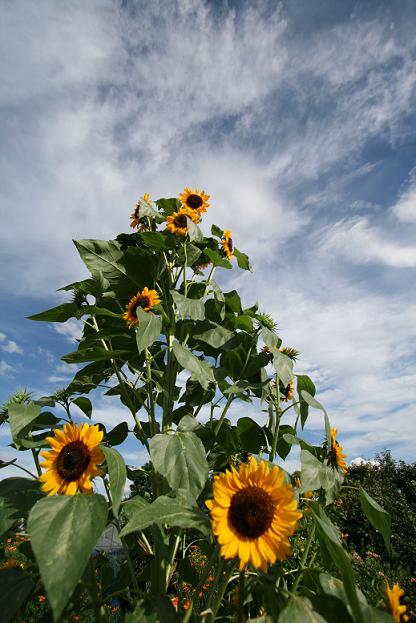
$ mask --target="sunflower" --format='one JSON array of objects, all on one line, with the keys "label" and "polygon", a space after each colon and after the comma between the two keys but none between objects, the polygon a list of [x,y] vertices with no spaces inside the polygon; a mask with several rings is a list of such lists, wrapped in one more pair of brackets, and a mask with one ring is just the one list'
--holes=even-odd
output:
[{"label": "sunflower", "polygon": [[174,212],[166,218],[167,226],[167,230],[174,234],[178,236],[182,236],[188,234],[187,216],[195,223],[200,223],[200,218],[199,213],[193,210],[189,209],[185,207],[181,207],[178,212]]},{"label": "sunflower", "polygon": [[255,458],[251,457],[247,463],[241,464],[238,471],[233,468],[229,471],[215,476],[213,488],[214,498],[205,502],[210,511],[213,531],[220,543],[222,556],[227,559],[240,557],[240,571],[249,563],[265,572],[269,563],[274,563],[277,559],[282,560],[290,553],[291,549],[288,537],[292,535],[302,514],[297,509],[297,505],[292,486],[285,484],[283,471],[276,466],[271,468],[265,460],[258,464]]},{"label": "sunflower", "polygon": [[134,296],[130,300],[126,307],[126,312],[124,312],[123,317],[130,329],[139,322],[136,313],[137,307],[141,307],[146,313],[148,311],[161,302],[157,293],[156,290],[149,290],[146,286],[140,293],[140,291]]},{"label": "sunflower", "polygon": [[103,432],[99,430],[98,425],[78,424],[66,423],[63,431],[56,429],[53,437],[47,437],[46,440],[53,450],[40,453],[45,460],[40,465],[48,470],[38,478],[43,484],[41,489],[50,495],[59,494],[73,495],[79,490],[83,493],[92,493],[92,487],[91,478],[98,476],[104,472],[96,466],[103,463],[105,459],[104,455],[99,445],[103,437]]},{"label": "sunflower", "polygon": [[282,383],[280,386],[281,392],[281,397],[282,401],[289,401],[293,399],[294,393],[294,384],[291,380],[285,388]]},{"label": "sunflower", "polygon": [[181,202],[182,206],[200,214],[205,213],[210,206],[208,202],[210,196],[206,194],[203,190],[199,192],[198,188],[192,191],[189,187],[185,187],[182,193],[179,194],[179,198]]},{"label": "sunflower", "polygon": [[330,452],[333,463],[340,469],[344,472],[348,471],[347,465],[345,461],[346,456],[343,452],[343,448],[336,439],[337,432],[337,428],[331,428],[331,452]]},{"label": "sunflower", "polygon": [[231,261],[231,260],[234,256],[233,253],[233,249],[232,234],[230,230],[225,230],[221,242],[222,247],[224,252],[227,257],[227,259]]},{"label": "sunflower", "polygon": [[[146,224],[144,220],[140,215],[140,199],[136,204],[135,208],[130,217],[131,219],[130,227],[135,228],[142,230],[146,228]],[[151,201],[148,193],[145,193],[141,199],[141,200],[145,202],[149,205],[151,205]]]},{"label": "sunflower", "polygon": [[395,583],[392,589],[387,583],[386,589],[386,593],[389,603],[389,608],[392,616],[397,623],[407,622],[409,618],[405,613],[407,609],[405,605],[400,605],[400,599],[404,594],[404,590],[400,588],[399,584]]}]

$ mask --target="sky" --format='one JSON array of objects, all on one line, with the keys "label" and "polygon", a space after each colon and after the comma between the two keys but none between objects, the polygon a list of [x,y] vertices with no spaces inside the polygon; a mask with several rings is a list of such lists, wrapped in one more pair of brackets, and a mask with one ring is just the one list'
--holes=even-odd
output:
[{"label": "sky", "polygon": [[[59,359],[72,349],[80,328],[73,322],[57,326],[27,321],[25,317],[66,301],[59,287],[88,276],[70,239],[85,238],[109,239],[129,230],[129,216],[139,196],[147,192],[154,198],[175,196],[186,186],[203,188],[211,197],[211,207],[202,226],[207,233],[212,222],[232,230],[235,246],[249,254],[254,272],[226,271],[217,278],[224,289],[239,289],[246,307],[256,302],[276,319],[283,342],[303,352],[294,372],[311,375],[349,460],[360,456],[369,458],[388,447],[395,458],[415,462],[416,344],[416,132],[416,6],[413,0],[387,1],[306,0],[243,2],[74,0],[69,3],[3,0],[0,18],[0,201],[1,219],[0,402],[23,386],[37,397],[50,394],[68,383],[76,370]],[[124,411],[111,397],[94,397],[94,418],[110,428],[126,417]],[[309,433],[317,442],[322,438],[322,414],[315,410],[308,421]],[[129,442],[122,447],[127,461],[138,466],[146,457]],[[5,425],[0,430],[0,450],[3,460],[14,455]],[[255,409],[235,404],[232,416],[264,417]],[[296,466],[295,454],[287,465]]]}]

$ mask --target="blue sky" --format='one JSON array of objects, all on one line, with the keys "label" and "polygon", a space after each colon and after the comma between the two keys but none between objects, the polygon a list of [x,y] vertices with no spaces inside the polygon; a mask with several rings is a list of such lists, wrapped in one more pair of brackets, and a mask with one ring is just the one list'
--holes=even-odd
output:
[{"label": "blue sky", "polygon": [[[212,207],[204,223],[232,229],[236,246],[250,254],[254,270],[250,275],[237,270],[222,276],[223,288],[240,287],[246,305],[256,302],[275,317],[285,342],[303,351],[296,372],[310,374],[317,384],[319,400],[327,407],[349,459],[391,448],[395,457],[415,461],[416,337],[416,298],[414,284],[416,261],[416,47],[414,35],[415,2],[368,2],[293,0],[280,3],[254,2],[84,2],[75,0],[70,3],[3,2],[0,28],[0,103],[2,122],[0,147],[1,227],[0,400],[25,385],[37,396],[51,393],[68,382],[73,372],[58,357],[71,349],[79,328],[74,324],[54,326],[27,321],[23,318],[65,300],[56,289],[86,275],[70,238],[110,238],[128,229],[129,216],[138,196],[148,191],[153,198],[176,195],[186,185],[203,187],[211,196]],[[96,398],[95,413],[110,427],[124,417],[116,402]],[[310,417],[311,431],[317,440],[322,436],[321,413]],[[127,444],[128,461],[135,463],[135,450]],[[2,428],[0,438],[5,444],[7,429]]]}]

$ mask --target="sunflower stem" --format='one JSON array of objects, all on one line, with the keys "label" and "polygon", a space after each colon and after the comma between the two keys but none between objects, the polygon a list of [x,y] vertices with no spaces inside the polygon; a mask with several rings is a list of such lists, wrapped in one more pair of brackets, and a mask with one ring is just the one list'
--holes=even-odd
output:
[{"label": "sunflower stem", "polygon": [[[125,400],[135,421],[139,434],[141,440],[143,444],[149,451],[149,448],[146,436],[143,430],[139,419],[132,403],[129,395],[126,389],[125,384],[121,375],[118,367],[114,359],[110,359],[113,369],[116,375],[122,392]],[[93,323],[94,328],[97,333],[99,333],[99,328],[95,316],[91,316]],[[105,350],[109,351],[108,346],[104,339],[100,338],[101,343],[102,343]]]},{"label": "sunflower stem", "polygon": [[95,571],[95,567],[93,558],[91,555],[88,565],[90,580],[89,584],[90,592],[89,590],[91,600],[95,613],[95,619],[96,623],[102,623],[103,620],[102,615],[101,605],[101,601],[99,597],[99,593]]},{"label": "sunflower stem", "polygon": [[269,457],[269,459],[272,463],[276,454],[278,438],[280,429],[281,414],[282,415],[280,407],[280,394],[279,379],[276,373],[276,398],[277,402],[275,410],[276,410],[276,422],[273,440],[272,447]]},{"label": "sunflower stem", "polygon": [[293,594],[296,592],[303,574],[303,568],[305,568],[305,565],[310,548],[312,544],[315,532],[315,523],[313,525],[310,532],[308,538],[302,558],[299,567],[299,571],[295,579],[291,592]]},{"label": "sunflower stem", "polygon": [[244,614],[244,600],[245,580],[245,569],[240,571],[239,578],[239,583],[238,606],[238,623],[243,623],[245,619]]},{"label": "sunflower stem", "polygon": [[32,478],[36,479],[39,477],[37,476],[25,468],[21,466],[14,462],[13,461],[12,465],[17,468],[25,472],[31,476]]},{"label": "sunflower stem", "polygon": [[187,269],[187,258],[186,243],[183,244],[184,258],[185,258],[183,272],[184,295],[186,298],[187,296],[187,277],[186,273]]},{"label": "sunflower stem", "polygon": [[[34,448],[31,449],[31,450],[34,461],[38,475],[39,476],[43,475],[42,474],[42,471],[40,467],[38,456],[38,454]],[[29,438],[31,438],[31,436],[29,433]]]},{"label": "sunflower stem", "polygon": [[215,271],[215,266],[213,265],[210,270],[210,272],[207,279],[204,294],[202,298],[206,298],[204,297],[208,295],[207,294]]}]

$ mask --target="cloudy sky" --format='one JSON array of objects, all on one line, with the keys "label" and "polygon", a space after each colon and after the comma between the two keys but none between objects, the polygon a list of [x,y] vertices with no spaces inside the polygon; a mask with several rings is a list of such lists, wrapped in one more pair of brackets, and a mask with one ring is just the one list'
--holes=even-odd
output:
[{"label": "cloudy sky", "polygon": [[[212,207],[204,223],[232,229],[235,244],[250,255],[255,272],[246,275],[237,269],[220,277],[223,288],[240,287],[247,306],[256,302],[276,318],[283,341],[303,351],[296,372],[310,374],[317,384],[319,399],[327,408],[349,459],[390,448],[396,458],[415,461],[416,341],[416,137],[416,41],[414,37],[416,6],[414,1],[299,0],[244,2],[74,0],[70,2],[3,0],[0,21],[0,174],[2,226],[0,230],[1,283],[0,340],[0,401],[19,387],[26,386],[37,396],[49,394],[67,383],[74,372],[58,358],[73,348],[74,325],[55,327],[23,318],[64,301],[57,288],[86,276],[70,238],[109,238],[129,229],[129,216],[138,196],[148,191],[153,198],[177,195],[185,185],[203,187],[211,196]],[[116,403],[96,399],[96,416],[110,426],[124,416]],[[322,416],[318,411],[309,420],[317,440],[322,436]],[[7,428],[1,428],[0,440],[6,443]]]}]

